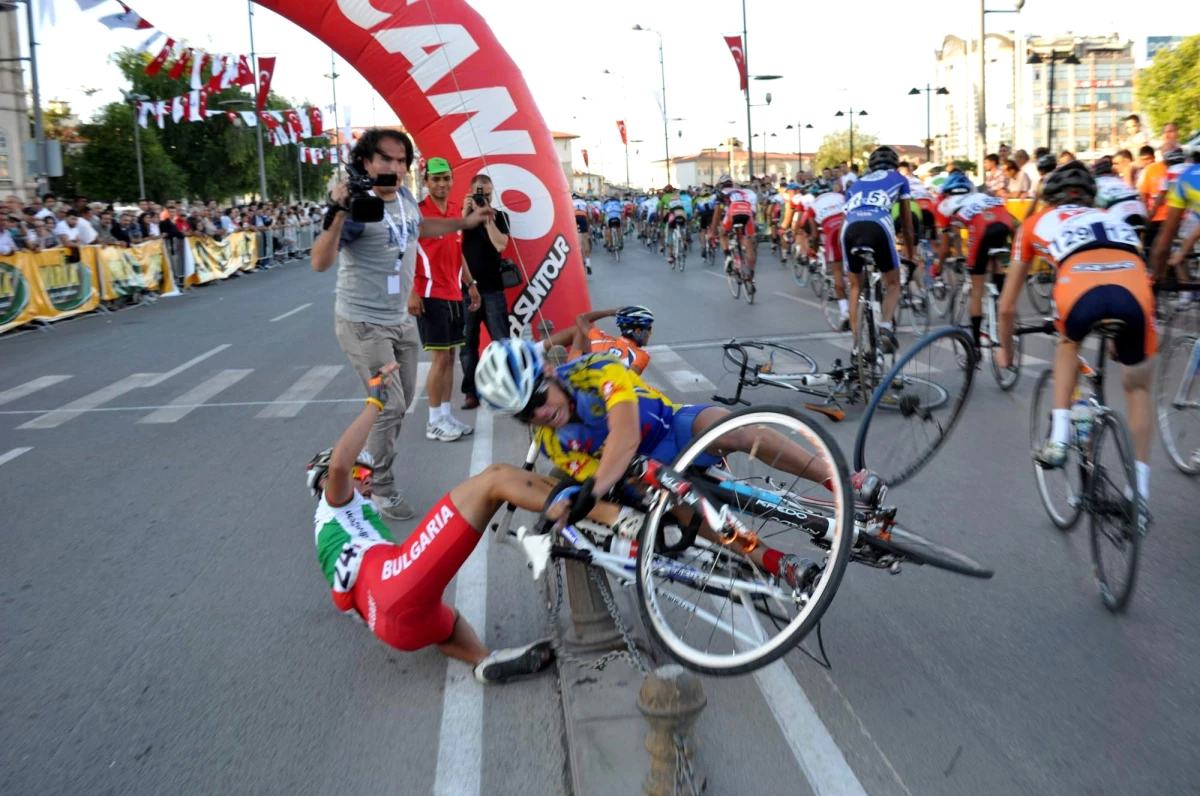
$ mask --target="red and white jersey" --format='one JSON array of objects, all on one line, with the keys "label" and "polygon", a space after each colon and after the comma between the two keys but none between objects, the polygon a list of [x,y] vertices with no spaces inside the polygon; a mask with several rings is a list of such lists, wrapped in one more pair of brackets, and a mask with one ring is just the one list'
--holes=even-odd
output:
[{"label": "red and white jersey", "polygon": [[1004,200],[979,193],[972,193],[965,196],[948,196],[941,201],[935,209],[935,220],[939,229],[944,229],[952,226],[956,228],[966,228],[979,213],[1005,207]]},{"label": "red and white jersey", "polygon": [[756,198],[753,192],[738,188],[731,188],[721,191],[717,196],[717,202],[726,206],[728,215],[753,215]]},{"label": "red and white jersey", "polygon": [[1019,228],[1013,244],[1012,260],[1029,263],[1039,254],[1058,267],[1068,258],[1088,248],[1102,248],[1121,249],[1137,255],[1140,251],[1140,242],[1136,231],[1121,219],[1104,210],[1076,205],[1065,205],[1041,210],[1025,221]]},{"label": "red and white jersey", "polygon": [[845,197],[839,192],[827,192],[814,197],[812,202],[807,211],[806,219],[812,219],[824,230],[834,229],[841,226],[844,219]]}]

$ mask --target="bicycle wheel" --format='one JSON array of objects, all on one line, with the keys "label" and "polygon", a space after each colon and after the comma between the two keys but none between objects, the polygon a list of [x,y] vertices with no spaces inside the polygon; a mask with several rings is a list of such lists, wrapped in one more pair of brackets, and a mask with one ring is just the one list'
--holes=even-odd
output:
[{"label": "bicycle wheel", "polygon": [[944,318],[949,314],[959,281],[957,273],[949,264],[944,264],[940,275],[934,280],[929,292],[934,312],[940,317]]},{"label": "bicycle wheel", "polygon": [[859,379],[859,387],[864,400],[874,391],[884,371],[879,346],[873,311],[869,302],[860,301],[856,309],[857,315],[857,328],[854,339],[854,348],[857,353],[852,354]]},{"label": "bicycle wheel", "polygon": [[[855,470],[874,469],[888,486],[901,485],[922,469],[946,441],[960,418],[973,384],[975,355],[969,334],[955,327],[944,327],[926,336],[900,358],[883,379],[883,385],[874,392],[862,419],[856,440],[853,461]],[[897,411],[880,412],[880,408]]]},{"label": "bicycle wheel", "polygon": [[726,266],[726,274],[727,282],[730,292],[734,299],[739,299],[742,287],[741,268],[741,264],[738,259],[738,256],[734,250],[732,263]]},{"label": "bicycle wheel", "polygon": [[743,295],[747,303],[751,305],[754,303],[756,292],[756,287],[753,280],[753,274],[744,277],[745,284],[743,290]]},{"label": "bicycle wheel", "polygon": [[914,277],[909,279],[902,288],[900,301],[897,307],[896,318],[896,327],[897,331],[911,334],[917,337],[922,336],[928,332],[930,324],[930,301],[928,291],[921,286],[919,279]]},{"label": "bicycle wheel", "polygon": [[[1085,478],[1085,465],[1080,450],[1073,442],[1068,448],[1068,459],[1062,468],[1050,470],[1033,463],[1036,485],[1043,504],[1054,525],[1061,530],[1068,531],[1074,528],[1080,516]],[[1053,369],[1046,369],[1040,375],[1036,384],[1032,403],[1030,421],[1030,451],[1038,451],[1050,436],[1052,425],[1053,391]]]},{"label": "bicycle wheel", "polygon": [[[801,287],[807,286],[812,277],[809,265],[806,259],[797,256],[792,258],[790,270],[792,278],[797,285]],[[786,252],[784,264],[787,265],[786,256]]]},{"label": "bicycle wheel", "polygon": [[900,556],[916,564],[927,565],[959,574],[988,580],[994,575],[994,571],[983,566],[970,557],[911,532],[897,525],[892,525],[885,532],[875,533],[862,533],[859,538],[866,544],[878,550]]},{"label": "bicycle wheel", "polygon": [[676,263],[680,272],[684,271],[686,265],[687,247],[677,236],[676,247]]},{"label": "bicycle wheel", "polygon": [[998,341],[992,340],[988,347],[990,367],[994,378],[998,386],[1004,391],[1011,391],[1019,381],[1021,373],[1020,369],[1022,358],[1024,335],[1014,335],[1014,344],[1013,359],[1010,367],[1001,369],[996,360],[997,354],[1002,350]]},{"label": "bicycle wheel", "polygon": [[[853,503],[845,461],[832,436],[792,409],[771,406],[748,408],[729,414],[700,434],[679,454],[671,468],[685,473],[708,448],[724,451],[721,467],[708,468],[709,477],[698,476],[693,485],[755,534],[758,554],[751,558],[732,545],[719,545],[700,536],[692,546],[677,554],[662,553],[674,500],[662,496],[656,500],[638,540],[637,583],[641,614],[650,633],[680,664],[704,674],[735,675],[761,668],[790,651],[816,626],[832,600],[843,575],[853,541]],[[762,555],[767,549],[811,559],[805,579],[794,587],[764,569]],[[783,470],[815,456],[829,471],[832,491]]]},{"label": "bicycle wheel", "polygon": [[810,275],[809,282],[817,299],[822,299],[827,288],[832,284],[828,277],[828,269],[826,264],[822,261],[811,261],[809,268]]},{"label": "bicycle wheel", "polygon": [[1170,339],[1163,348],[1155,386],[1156,419],[1162,444],[1172,462],[1178,469],[1189,475],[1200,475],[1200,376],[1193,368],[1193,359],[1200,354],[1200,337],[1189,334]]},{"label": "bicycle wheel", "polygon": [[1139,530],[1139,505],[1133,448],[1128,430],[1121,418],[1112,411],[1104,411],[1096,417],[1093,429],[1092,452],[1092,472],[1089,484],[1090,542],[1094,571],[1103,602],[1110,611],[1119,612],[1126,607],[1135,584],[1141,534]]},{"label": "bicycle wheel", "polygon": [[[741,340],[742,350],[746,352],[748,371],[766,376],[776,381],[792,381],[817,372],[818,366],[815,360],[807,354],[794,348],[782,344],[753,340]],[[725,370],[732,373],[739,373],[742,366],[740,353],[735,356],[733,349],[724,349]]]}]

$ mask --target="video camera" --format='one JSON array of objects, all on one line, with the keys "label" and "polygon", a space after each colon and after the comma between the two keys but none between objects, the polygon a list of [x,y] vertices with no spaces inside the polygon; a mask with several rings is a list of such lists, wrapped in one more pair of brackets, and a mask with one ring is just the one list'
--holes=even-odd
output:
[{"label": "video camera", "polygon": [[348,184],[350,195],[349,217],[358,223],[377,222],[383,220],[384,208],[384,200],[370,193],[375,186],[388,187],[397,186],[397,175],[388,173],[372,177],[351,164],[347,164],[347,171],[349,175]]}]

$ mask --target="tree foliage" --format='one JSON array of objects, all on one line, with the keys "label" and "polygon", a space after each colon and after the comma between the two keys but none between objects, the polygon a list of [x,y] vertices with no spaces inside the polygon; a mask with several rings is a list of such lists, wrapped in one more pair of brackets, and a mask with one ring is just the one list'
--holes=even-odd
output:
[{"label": "tree foliage", "polygon": [[[850,137],[849,128],[837,132],[826,134],[815,156],[815,168],[833,167],[843,162],[850,162]],[[860,130],[856,125],[854,132],[855,162],[865,163],[867,153],[879,145],[877,136]]]},{"label": "tree foliage", "polygon": [[1165,48],[1159,51],[1151,64],[1140,72],[1138,87],[1138,103],[1147,113],[1153,129],[1159,131],[1164,123],[1176,122],[1183,141],[1193,131],[1200,129],[1200,34],[1185,38],[1175,49]]},{"label": "tree foliage", "polygon": [[[233,123],[225,116],[215,116],[200,122],[167,121],[161,131],[153,120],[141,131],[147,194],[154,201],[183,197],[224,202],[239,196],[258,196],[259,182],[256,129]],[[132,106],[116,103],[103,109],[90,124],[80,125],[80,137],[92,142],[68,160],[69,178],[81,192],[98,199],[137,198],[136,161],[131,129]],[[264,158],[269,198],[297,197],[297,182],[302,175],[305,198],[323,197],[332,168],[328,165],[299,164],[297,145],[274,147],[264,138]],[[144,72],[149,56],[127,48],[111,56],[130,86],[129,90],[156,101],[186,94],[190,88],[185,79],[172,80],[165,70],[152,77]],[[239,86],[208,95],[209,110],[254,111],[254,95]],[[267,100],[267,109],[282,110],[306,105],[272,93]],[[306,146],[327,146],[324,138],[305,139]],[[105,146],[92,146],[98,141],[107,142]],[[152,182],[150,176],[152,168],[157,178]]]}]

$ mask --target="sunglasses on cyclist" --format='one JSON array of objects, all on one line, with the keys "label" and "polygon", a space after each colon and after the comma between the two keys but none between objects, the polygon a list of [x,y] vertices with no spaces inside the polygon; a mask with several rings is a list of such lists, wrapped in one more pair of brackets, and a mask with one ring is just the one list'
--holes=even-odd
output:
[{"label": "sunglasses on cyclist", "polygon": [[528,423],[537,409],[545,405],[548,399],[548,384],[544,379],[535,389],[526,407],[516,414],[515,418],[520,421]]},{"label": "sunglasses on cyclist", "polygon": [[373,476],[373,470],[364,466],[356,465],[351,469],[351,475],[353,480],[367,480]]}]

